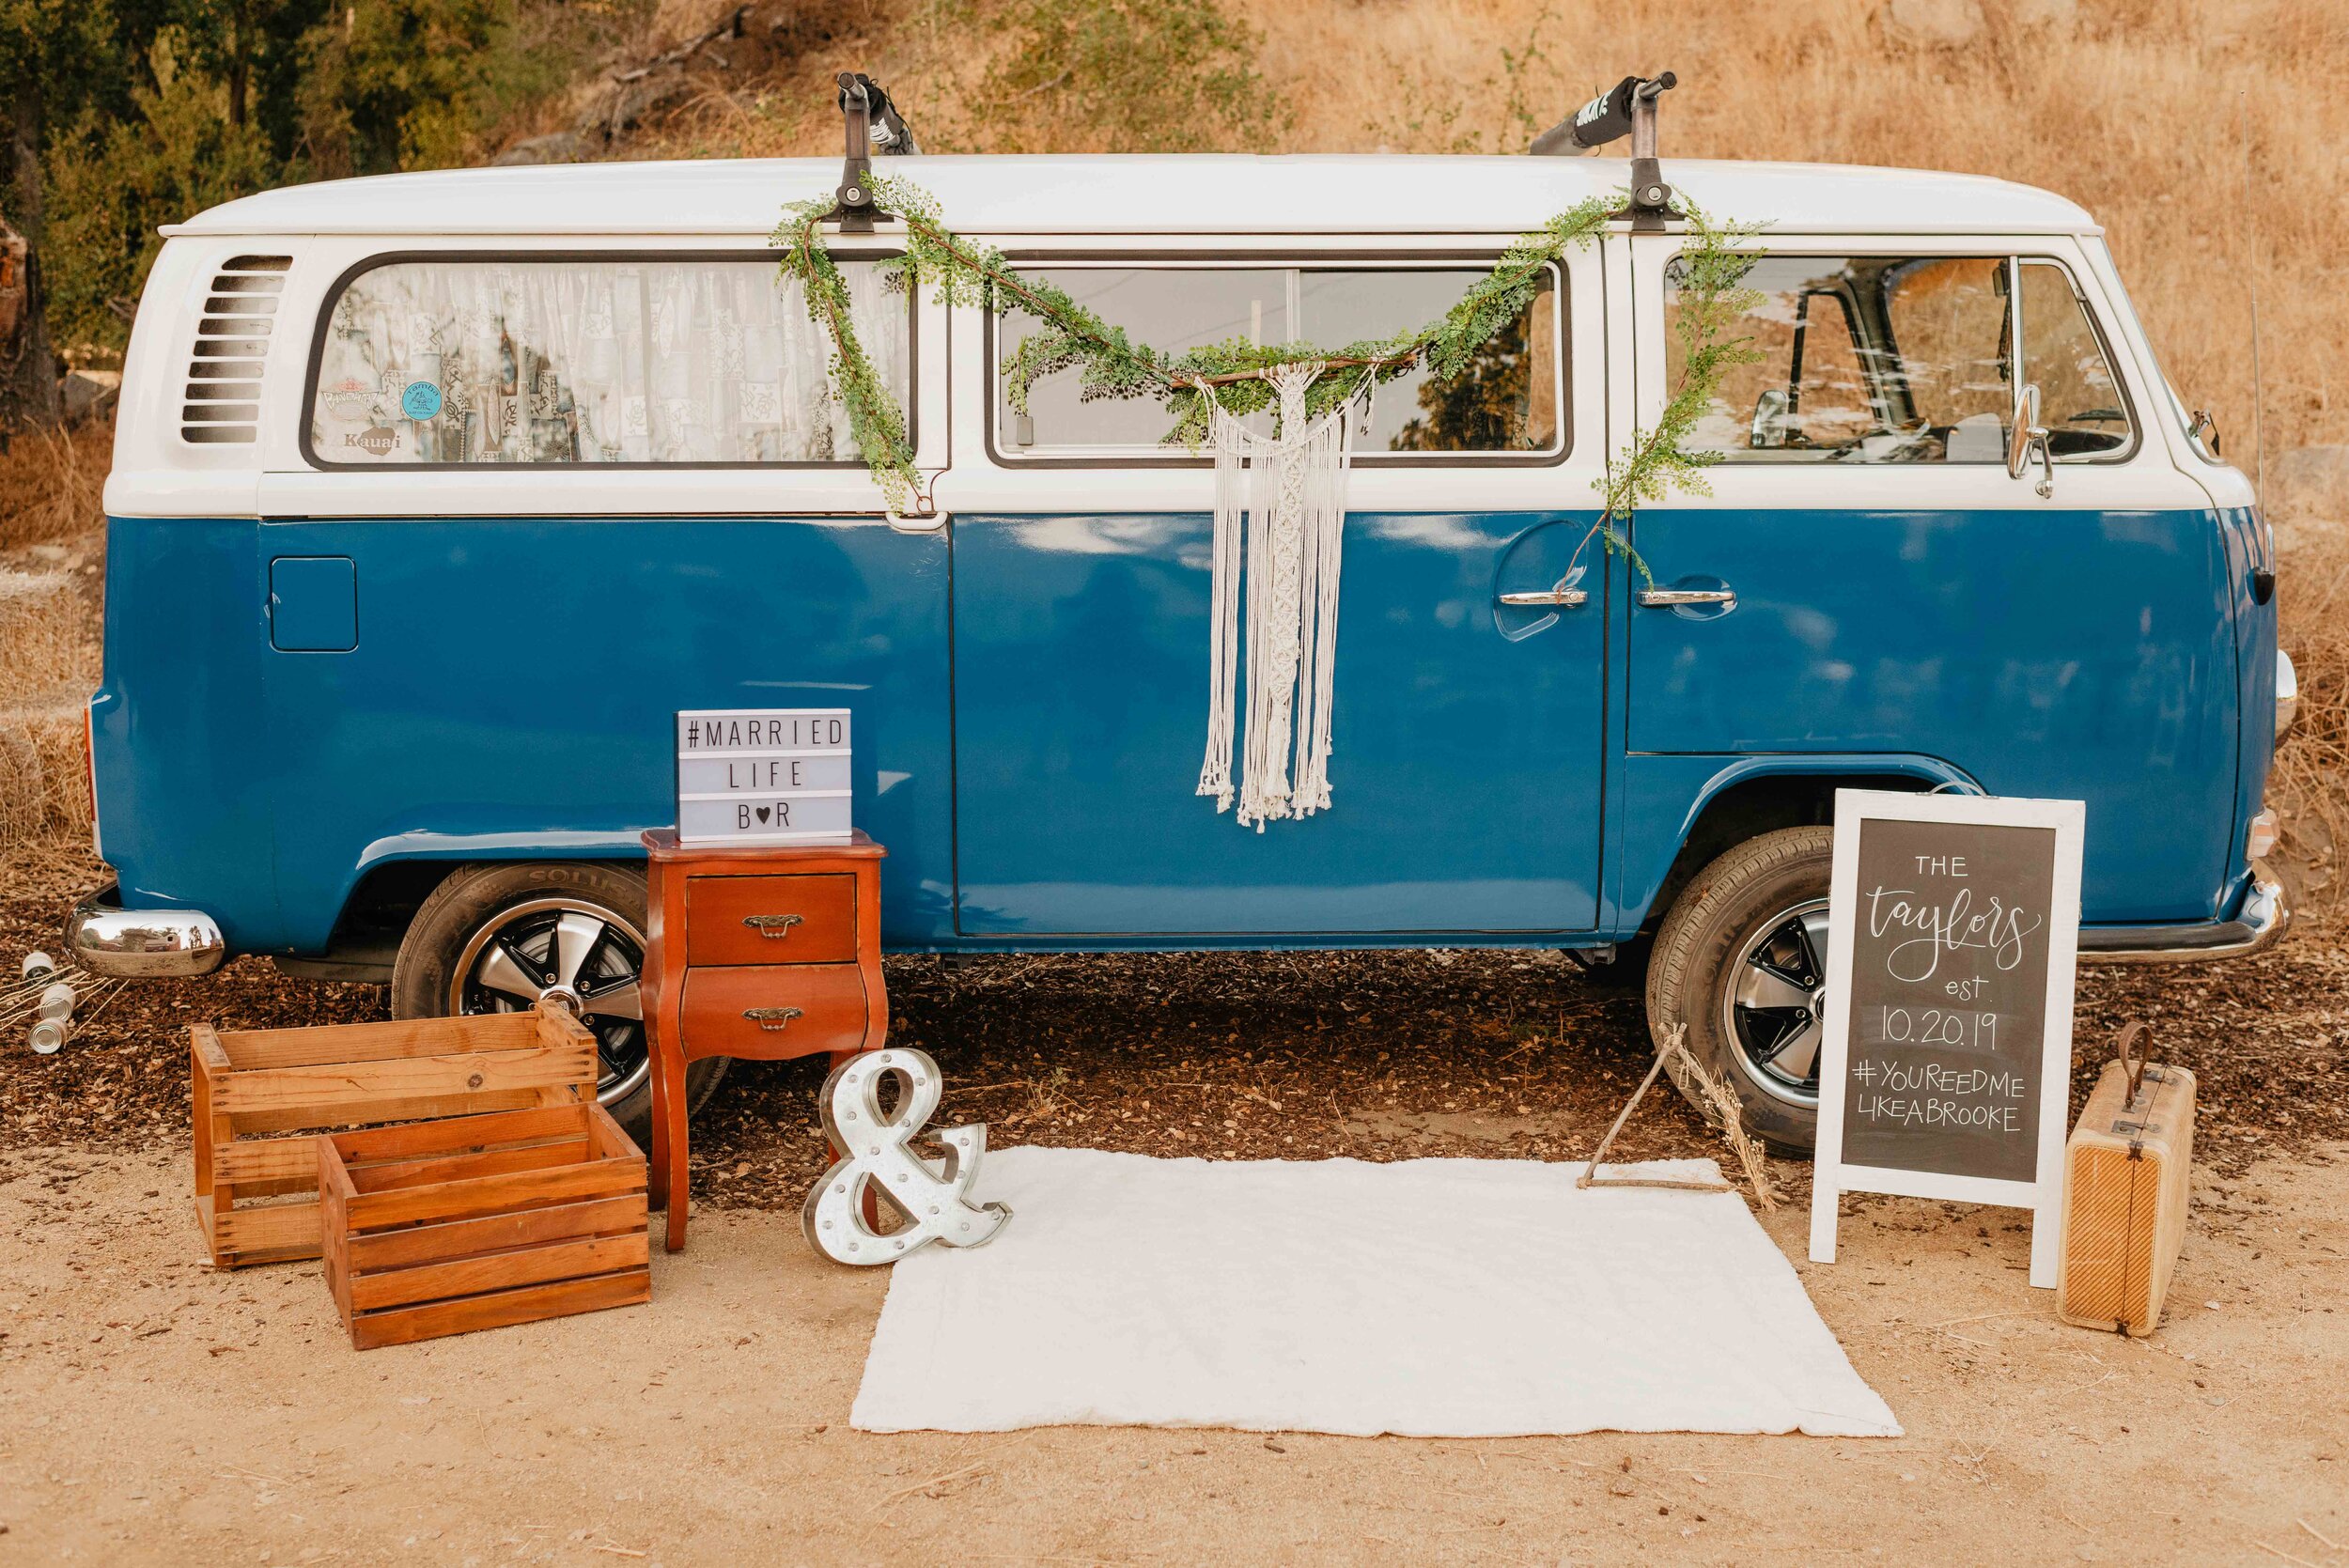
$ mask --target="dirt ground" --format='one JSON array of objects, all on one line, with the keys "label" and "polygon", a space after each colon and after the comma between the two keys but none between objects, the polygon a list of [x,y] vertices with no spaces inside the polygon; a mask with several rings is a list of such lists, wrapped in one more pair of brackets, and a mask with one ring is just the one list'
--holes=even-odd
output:
[{"label": "dirt ground", "polygon": [[[252,959],[196,982],[140,985],[98,999],[71,1045],[47,1059],[0,1039],[0,1561],[317,1563],[904,1562],[1985,1562],[2021,1560],[2349,1565],[2349,957],[2333,924],[2311,923],[2271,955],[2226,967],[2082,971],[2079,1091],[2121,1020],[2153,1018],[2163,1058],[2193,1066],[2202,1082],[2198,1202],[2167,1327],[2147,1344],[2061,1327],[2023,1280],[2028,1237],[2013,1214],[1888,1199],[1847,1200],[1842,1264],[1803,1262],[1807,1167],[1771,1162],[1790,1203],[1766,1221],[1856,1363],[1909,1428],[1898,1442],[1671,1436],[1450,1441],[1129,1429],[1050,1429],[987,1437],[859,1435],[846,1423],[886,1278],[817,1265],[797,1234],[797,1204],[825,1159],[813,1109],[818,1063],[738,1068],[696,1125],[692,1250],[656,1261],[651,1306],[364,1355],[348,1350],[315,1265],[210,1271],[188,1213],[186,1023],[267,1026],[381,1017],[380,987],[300,984]],[[1637,991],[1594,985],[1551,955],[1403,954],[892,959],[893,1036],[936,1053],[950,1084],[941,1116],[988,1122],[991,1140],[1229,1157],[1585,1155],[1646,1063]],[[76,850],[0,853],[0,958],[54,941],[58,911],[98,871]],[[1719,1142],[1673,1095],[1659,1093],[1626,1132],[1627,1158],[1719,1153]]]},{"label": "dirt ground", "polygon": [[705,1215],[685,1254],[656,1257],[651,1306],[361,1355],[347,1349],[315,1268],[291,1265],[217,1276],[198,1260],[179,1155],[18,1150],[0,1187],[0,1563],[1082,1562],[1996,1563],[2010,1561],[2349,1564],[2349,1316],[2340,1302],[2349,1222],[2349,1144],[2203,1184],[2166,1328],[2149,1343],[2061,1327],[2023,1280],[2027,1237],[2005,1219],[1909,1201],[1855,1200],[1836,1266],[1802,1263],[1803,1215],[1787,1207],[1768,1223],[1856,1363],[1909,1429],[1898,1441],[1599,1434],[1577,1438],[1440,1441],[1172,1430],[1056,1428],[987,1436],[861,1435],[847,1421],[886,1275],[820,1265],[780,1212]]}]

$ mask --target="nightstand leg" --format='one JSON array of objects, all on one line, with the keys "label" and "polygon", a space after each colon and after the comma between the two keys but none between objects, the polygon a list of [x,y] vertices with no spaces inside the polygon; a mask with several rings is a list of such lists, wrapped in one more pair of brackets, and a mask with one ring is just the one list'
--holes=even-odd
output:
[{"label": "nightstand leg", "polygon": [[660,1113],[664,1126],[666,1207],[666,1249],[674,1253],[684,1249],[690,1199],[687,1105],[682,1051],[674,1049],[661,1053],[660,1070],[664,1087]]},{"label": "nightstand leg", "polygon": [[667,1099],[665,1077],[661,1065],[661,1053],[647,1022],[647,1044],[650,1060],[649,1085],[651,1092],[651,1114],[648,1131],[647,1166],[647,1204],[651,1210],[665,1210],[668,1186],[665,1158],[667,1138],[665,1115]]}]

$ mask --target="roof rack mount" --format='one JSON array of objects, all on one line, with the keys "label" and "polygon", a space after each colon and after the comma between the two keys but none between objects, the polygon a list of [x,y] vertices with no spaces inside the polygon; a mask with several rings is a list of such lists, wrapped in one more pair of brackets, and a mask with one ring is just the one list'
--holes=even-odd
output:
[{"label": "roof rack mount", "polygon": [[1535,138],[1528,150],[1537,156],[1572,156],[1595,149],[1628,134],[1631,139],[1631,200],[1627,214],[1635,231],[1660,231],[1670,212],[1672,191],[1661,176],[1657,146],[1657,101],[1663,92],[1676,86],[1676,75],[1668,70],[1650,79],[1628,75],[1610,90],[1582,106],[1574,116]]},{"label": "roof rack mount", "polygon": [[838,222],[842,233],[872,233],[877,220],[887,216],[873,200],[870,160],[873,155],[908,155],[921,152],[913,133],[885,89],[863,73],[842,72],[836,77],[847,138],[842,180],[836,192],[836,207],[826,218]]}]

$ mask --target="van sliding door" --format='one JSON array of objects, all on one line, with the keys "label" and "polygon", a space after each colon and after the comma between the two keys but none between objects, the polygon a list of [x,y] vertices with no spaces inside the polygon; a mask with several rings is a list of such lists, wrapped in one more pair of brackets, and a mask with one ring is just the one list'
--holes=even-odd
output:
[{"label": "van sliding door", "polygon": [[[1598,910],[1609,560],[1587,537],[1603,455],[1603,339],[1595,256],[1577,255],[1471,373],[1444,385],[1417,373],[1380,389],[1347,483],[1328,811],[1251,831],[1197,792],[1207,724],[1214,476],[1207,457],[1164,444],[1168,417],[1157,399],[1086,400],[1071,372],[1041,380],[1023,417],[997,384],[957,403],[957,463],[939,487],[953,520],[957,931],[967,938],[1144,940],[1274,936],[1342,940],[1589,930]],[[1205,262],[1099,251],[1015,257],[1141,339],[1168,349],[1228,339],[1338,343],[1388,335],[1442,314],[1498,252],[1463,241],[1456,256],[1237,255]],[[959,315],[957,361],[991,371],[1034,321]]]}]

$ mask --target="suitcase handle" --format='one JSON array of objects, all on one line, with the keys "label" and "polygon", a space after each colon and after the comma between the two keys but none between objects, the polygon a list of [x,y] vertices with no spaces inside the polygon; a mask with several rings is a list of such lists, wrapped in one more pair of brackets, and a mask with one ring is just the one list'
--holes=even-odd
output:
[{"label": "suitcase handle", "polygon": [[2132,1049],[2148,1031],[2148,1025],[2142,1020],[2135,1020],[2126,1025],[2121,1032],[2117,1046],[2118,1060],[2128,1079],[2128,1103],[2134,1108],[2140,1095],[2147,1064],[2141,1048],[2132,1060]]}]

